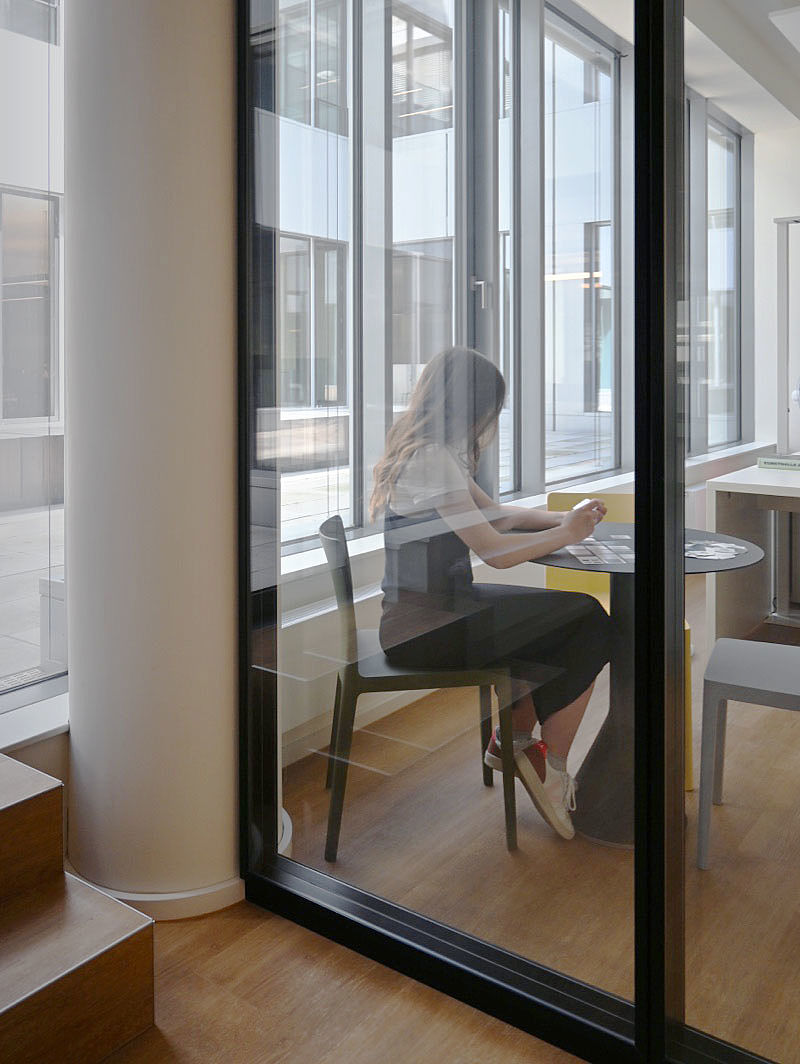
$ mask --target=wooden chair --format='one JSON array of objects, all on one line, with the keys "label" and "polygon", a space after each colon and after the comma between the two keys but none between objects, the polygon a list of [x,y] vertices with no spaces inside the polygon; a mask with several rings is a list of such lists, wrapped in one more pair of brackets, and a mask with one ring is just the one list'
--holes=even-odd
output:
[{"label": "wooden chair", "polygon": [[[609,610],[610,582],[609,574],[546,567],[546,588],[551,589],[585,592],[598,599],[605,608]],[[684,673],[685,727],[684,789],[690,791],[694,789],[692,732],[691,628],[684,619]],[[606,521],[622,523],[634,523],[634,496],[629,493],[607,493],[597,492],[598,497],[602,497],[607,509]],[[550,492],[547,497],[547,510],[568,511],[587,497],[587,492],[564,492]]]},{"label": "wooden chair", "polygon": [[704,674],[704,684],[697,864],[702,870],[709,867],[711,804],[721,805],[727,716],[727,700],[732,700],[800,712],[800,647],[745,640],[722,638],[715,645]]},{"label": "wooden chair", "polygon": [[479,687],[480,753],[484,785],[492,786],[493,770],[483,764],[483,755],[491,736],[491,687],[495,686],[498,694],[503,772],[503,787],[507,846],[511,852],[517,848],[513,742],[511,719],[511,672],[503,667],[482,669],[417,669],[391,664],[382,651],[376,630],[358,629],[356,625],[351,568],[343,524],[337,514],[322,523],[319,533],[333,582],[341,623],[341,664],[337,679],[326,786],[331,789],[325,856],[326,861],[336,861],[357,701],[365,693],[464,687]]}]

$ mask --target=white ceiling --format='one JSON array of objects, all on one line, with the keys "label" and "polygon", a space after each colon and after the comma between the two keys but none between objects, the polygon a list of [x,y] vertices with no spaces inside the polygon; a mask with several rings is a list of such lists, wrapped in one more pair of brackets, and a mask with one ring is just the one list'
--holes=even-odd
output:
[{"label": "white ceiling", "polygon": [[769,14],[769,18],[772,23],[789,41],[792,46],[800,52],[800,7],[791,8],[774,11]]},{"label": "white ceiling", "polygon": [[[770,21],[769,13],[776,9],[800,6],[797,0],[686,0],[686,16],[698,30],[732,60],[733,64],[744,72],[790,114],[800,120],[800,55]],[[767,128],[775,128],[786,121],[779,107],[770,118],[764,113]],[[737,95],[744,91],[743,81],[738,75],[730,91]],[[764,108],[763,92],[755,92],[762,99],[753,102],[760,111]]]},{"label": "white ceiling", "polygon": [[600,22],[626,41],[632,42],[634,35],[634,0],[576,0],[580,5]]},{"label": "white ceiling", "polygon": [[[701,94],[711,99],[753,132],[786,127],[800,121],[800,54],[769,19],[770,12],[800,7],[800,0],[685,0],[685,69],[687,82]],[[633,39],[633,0],[579,0],[582,7],[624,39]]]},{"label": "white ceiling", "polygon": [[800,68],[800,55],[771,21],[768,16],[774,12],[800,8],[800,0],[726,0],[726,4],[736,9],[737,13],[751,28],[753,32],[759,33],[774,52],[778,56],[785,62]]},{"label": "white ceiling", "polygon": [[780,129],[797,123],[797,118],[750,74],[737,64],[720,48],[687,20],[685,26],[685,77],[687,84],[702,96],[712,101],[752,132]]}]

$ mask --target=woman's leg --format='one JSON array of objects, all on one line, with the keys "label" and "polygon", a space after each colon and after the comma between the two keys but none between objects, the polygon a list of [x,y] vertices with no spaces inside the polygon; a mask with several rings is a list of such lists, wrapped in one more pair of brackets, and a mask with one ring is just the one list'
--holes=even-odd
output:
[{"label": "woman's leg", "polygon": [[566,759],[586,709],[594,687],[594,681],[576,700],[549,716],[542,726],[542,738],[551,752],[558,757]]},{"label": "woman's leg", "polygon": [[516,681],[512,681],[512,696],[513,700],[511,711],[513,732],[521,734],[531,734],[538,721],[532,696],[526,684]]},{"label": "woman's leg", "polygon": [[[473,591],[478,602],[493,609],[490,648],[483,653],[483,659],[495,655],[498,660],[513,660],[517,674],[512,691],[512,718],[514,732],[529,735],[538,720],[542,725],[542,738],[555,758],[563,758],[568,753],[592,693],[595,678],[610,658],[611,625],[607,613],[595,598],[581,593],[475,584]],[[542,684],[535,684],[537,670],[543,665],[556,670],[556,675]],[[531,696],[531,684],[524,678],[525,662],[530,663],[531,679],[536,688]]]},{"label": "woman's leg", "polygon": [[[548,748],[555,756],[566,758],[583,717],[594,687],[594,681],[580,696],[571,703],[549,716],[542,726],[542,737]],[[534,702],[530,693],[514,701],[512,708],[513,731],[521,733],[531,733],[537,721]]]}]

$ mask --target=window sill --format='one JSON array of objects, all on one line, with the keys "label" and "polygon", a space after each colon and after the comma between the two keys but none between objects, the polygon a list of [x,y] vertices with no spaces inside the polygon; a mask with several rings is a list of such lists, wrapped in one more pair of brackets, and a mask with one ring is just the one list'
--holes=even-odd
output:
[{"label": "window sill", "polygon": [[69,732],[69,709],[68,692],[53,696],[0,714],[0,753],[8,753],[35,743]]},{"label": "window sill", "polygon": [[708,453],[687,458],[685,464],[685,482],[687,487],[698,485],[710,479],[755,463],[760,456],[776,453],[776,442],[753,441],[714,450]]}]

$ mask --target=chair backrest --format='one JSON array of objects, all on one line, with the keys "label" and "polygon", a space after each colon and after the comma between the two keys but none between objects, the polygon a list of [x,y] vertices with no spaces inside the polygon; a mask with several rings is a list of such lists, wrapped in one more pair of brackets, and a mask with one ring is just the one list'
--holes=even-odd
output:
[{"label": "chair backrest", "polygon": [[341,624],[341,649],[344,660],[352,664],[357,661],[357,635],[352,578],[349,555],[342,518],[335,514],[320,525],[319,535],[326,557],[334,588]]}]

